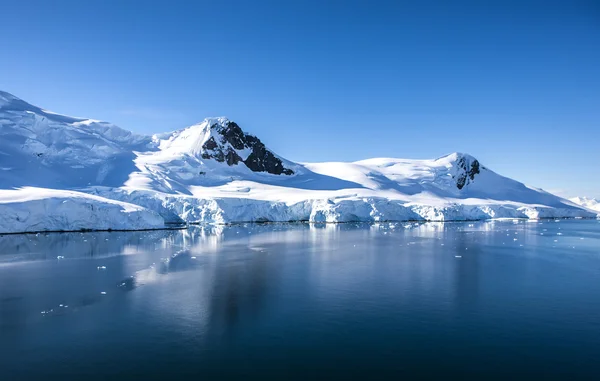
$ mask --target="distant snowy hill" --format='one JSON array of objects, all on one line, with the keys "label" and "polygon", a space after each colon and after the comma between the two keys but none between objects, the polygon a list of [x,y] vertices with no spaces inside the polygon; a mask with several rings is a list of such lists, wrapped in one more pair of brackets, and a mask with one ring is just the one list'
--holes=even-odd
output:
[{"label": "distant snowy hill", "polygon": [[580,205],[589,209],[594,210],[600,212],[600,202],[599,200],[594,198],[580,197],[576,197],[569,200],[576,204]]},{"label": "distant snowy hill", "polygon": [[[0,217],[0,232],[42,230],[71,230],[75,228],[157,228],[157,218],[168,223],[217,223],[259,221],[290,221],[305,220],[321,222],[415,220],[454,220],[500,218],[590,217],[597,215],[577,204],[497,174],[468,154],[455,153],[433,160],[416,160],[380,158],[348,163],[294,163],[269,150],[259,138],[243,131],[236,123],[225,118],[209,118],[198,124],[178,131],[150,136],[136,135],[109,123],[60,115],[41,109],[5,92],[0,92],[0,210],[5,211]],[[56,219],[56,199],[86,205],[102,205],[114,212],[107,213],[103,224],[98,223],[98,213],[87,213],[85,218],[63,213]],[[42,219],[41,207],[51,218]],[[7,223],[8,215],[19,224]],[[74,226],[73,218],[82,218]],[[124,214],[129,216],[124,219],[116,218]]]}]

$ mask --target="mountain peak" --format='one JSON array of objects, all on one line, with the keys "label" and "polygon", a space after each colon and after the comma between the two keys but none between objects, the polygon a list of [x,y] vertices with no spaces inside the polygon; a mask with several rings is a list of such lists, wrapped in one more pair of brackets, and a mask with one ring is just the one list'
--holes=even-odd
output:
[{"label": "mountain peak", "polygon": [[0,105],[1,105],[12,102],[16,100],[20,100],[20,99],[13,95],[7,92],[0,90]]},{"label": "mountain peak", "polygon": [[10,93],[0,90],[0,109],[6,109],[16,111],[43,111],[37,107],[32,105]]},{"label": "mountain peak", "polygon": [[253,135],[244,132],[238,124],[225,117],[218,117],[214,118],[206,118],[200,123],[174,133],[160,148],[175,154],[185,154],[206,160],[213,159],[218,162],[225,163],[229,166],[237,165],[242,163],[251,170],[255,172],[265,172],[277,175],[292,175],[295,171],[285,167],[284,162],[271,151],[267,149],[260,139]]},{"label": "mountain peak", "polygon": [[442,156],[434,160],[439,161],[445,161],[452,162],[457,161],[463,158],[468,161],[472,161],[477,160],[475,157],[467,153],[459,152],[454,152]]},{"label": "mountain peak", "polygon": [[443,164],[448,167],[452,167],[452,176],[456,181],[456,185],[459,190],[461,190],[466,186],[474,182],[476,176],[481,173],[481,169],[485,169],[475,157],[465,153],[455,152],[436,159],[435,161]]}]

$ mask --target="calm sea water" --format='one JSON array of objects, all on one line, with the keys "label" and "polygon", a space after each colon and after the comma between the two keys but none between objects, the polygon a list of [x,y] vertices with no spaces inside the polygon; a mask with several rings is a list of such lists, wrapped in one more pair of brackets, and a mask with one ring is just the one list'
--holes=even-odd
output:
[{"label": "calm sea water", "polygon": [[149,379],[260,380],[446,378],[456,376],[478,379],[600,379],[600,222],[593,220],[572,221],[450,223],[357,225],[251,225],[154,232],[120,233],[72,233],[0,236],[0,380],[59,379]]}]

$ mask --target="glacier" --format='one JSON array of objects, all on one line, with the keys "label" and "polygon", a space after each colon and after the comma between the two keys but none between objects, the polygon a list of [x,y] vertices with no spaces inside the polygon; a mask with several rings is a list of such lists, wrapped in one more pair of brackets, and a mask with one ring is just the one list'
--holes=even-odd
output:
[{"label": "glacier", "polygon": [[74,191],[24,187],[16,190],[0,190],[0,233],[56,231],[100,230],[147,230],[164,228],[164,219],[155,212],[139,206]]},{"label": "glacier", "polygon": [[225,118],[208,118],[200,123],[177,131],[149,136],[136,134],[106,122],[57,114],[32,105],[8,93],[0,91],[0,233],[115,229],[124,230],[155,229],[175,224],[308,221],[313,222],[449,221],[500,218],[589,218],[598,216],[599,210],[592,205],[562,198],[495,173],[467,153],[454,153],[431,160],[377,158],[353,162],[299,163],[288,160],[268,149],[258,137],[245,132],[236,123]]}]

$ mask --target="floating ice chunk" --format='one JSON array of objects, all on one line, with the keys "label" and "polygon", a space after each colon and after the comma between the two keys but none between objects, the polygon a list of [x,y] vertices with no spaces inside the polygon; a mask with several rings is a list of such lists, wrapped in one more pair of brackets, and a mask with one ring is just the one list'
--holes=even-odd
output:
[{"label": "floating ice chunk", "polygon": [[137,287],[137,282],[136,277],[132,276],[131,276],[127,278],[126,278],[120,282],[117,286],[117,287],[127,291],[131,291]]},{"label": "floating ice chunk", "polygon": [[460,255],[455,255],[455,258],[462,258],[462,256]]},{"label": "floating ice chunk", "polygon": [[103,291],[99,293],[102,295],[106,295],[107,293]]},{"label": "floating ice chunk", "polygon": [[100,270],[106,270],[106,266],[98,266],[97,269]]},{"label": "floating ice chunk", "polygon": [[57,260],[64,259],[64,256],[58,256],[55,258],[59,259]]}]

